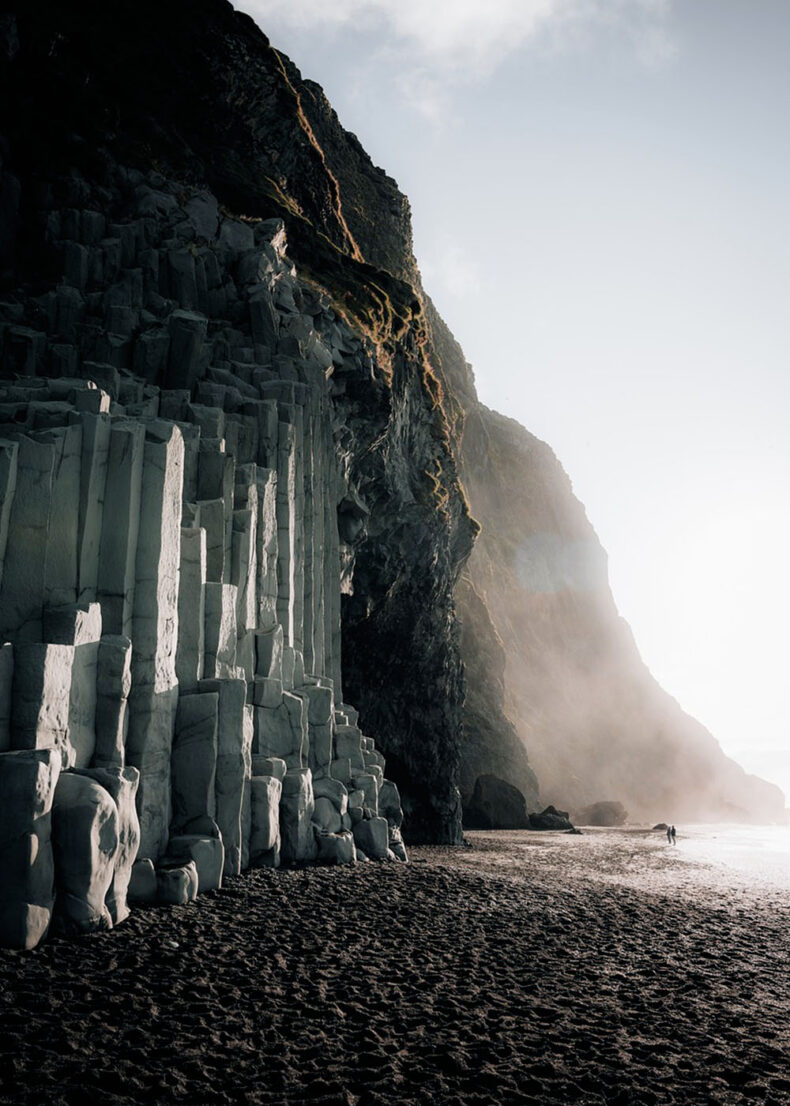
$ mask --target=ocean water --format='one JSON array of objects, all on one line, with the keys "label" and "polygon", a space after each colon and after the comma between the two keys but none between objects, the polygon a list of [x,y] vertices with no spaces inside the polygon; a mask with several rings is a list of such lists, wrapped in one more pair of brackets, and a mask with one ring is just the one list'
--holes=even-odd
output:
[{"label": "ocean water", "polygon": [[790,826],[748,826],[736,824],[697,824],[685,826],[677,824],[677,859],[686,858],[691,861],[725,869],[751,877],[758,881],[790,888]]}]

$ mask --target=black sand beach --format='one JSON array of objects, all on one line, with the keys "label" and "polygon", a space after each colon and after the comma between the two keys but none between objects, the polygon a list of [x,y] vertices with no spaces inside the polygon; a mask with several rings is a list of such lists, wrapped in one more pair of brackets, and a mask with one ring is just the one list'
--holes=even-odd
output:
[{"label": "black sand beach", "polygon": [[471,833],[469,849],[416,848],[410,865],[368,864],[351,869],[250,872],[188,907],[139,909],[116,931],[75,940],[53,940],[31,953],[0,952],[0,1102],[40,1106],[154,1102],[212,1106],[315,1103],[368,1106],[419,1104],[717,1104],[790,1102],[790,891],[721,880],[702,865],[690,864],[654,836],[612,832],[578,837],[521,833]]}]

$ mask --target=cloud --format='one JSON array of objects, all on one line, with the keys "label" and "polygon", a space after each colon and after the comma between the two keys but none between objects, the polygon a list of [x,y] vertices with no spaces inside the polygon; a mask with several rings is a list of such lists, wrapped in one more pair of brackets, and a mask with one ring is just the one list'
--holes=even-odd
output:
[{"label": "cloud", "polygon": [[624,24],[633,28],[637,47],[644,46],[647,56],[666,55],[671,42],[666,26],[670,10],[669,0],[484,0],[330,0],[247,0],[239,6],[262,19],[270,18],[301,31],[352,25],[357,28],[377,30],[394,37],[395,44],[415,52],[420,60],[449,70],[469,68],[474,75],[484,75],[502,60],[549,29],[556,34],[586,24]]},{"label": "cloud", "polygon": [[555,49],[579,48],[598,30],[615,30],[627,35],[638,60],[649,69],[660,68],[672,61],[676,52],[669,26],[672,0],[329,0],[236,0],[239,5],[260,22],[264,30],[271,26],[312,34],[343,30],[367,33],[375,38],[377,59],[395,65],[404,99],[428,118],[439,118],[446,108],[448,85],[468,84],[485,79],[510,55],[543,39]]},{"label": "cloud", "polygon": [[420,269],[423,277],[439,294],[443,291],[455,299],[463,299],[476,295],[480,290],[480,265],[468,251],[456,243],[445,239],[430,256],[420,259]]}]

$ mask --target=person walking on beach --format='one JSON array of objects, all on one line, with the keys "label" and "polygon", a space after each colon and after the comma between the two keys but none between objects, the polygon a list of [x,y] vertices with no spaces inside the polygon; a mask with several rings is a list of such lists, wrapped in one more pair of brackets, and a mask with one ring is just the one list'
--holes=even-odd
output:
[{"label": "person walking on beach", "polygon": [[676,830],[674,824],[671,827],[669,832],[671,837],[671,842],[674,846],[676,843]]},{"label": "person walking on beach", "polygon": [[669,824],[666,828],[666,834],[668,843],[672,845],[672,830]]}]

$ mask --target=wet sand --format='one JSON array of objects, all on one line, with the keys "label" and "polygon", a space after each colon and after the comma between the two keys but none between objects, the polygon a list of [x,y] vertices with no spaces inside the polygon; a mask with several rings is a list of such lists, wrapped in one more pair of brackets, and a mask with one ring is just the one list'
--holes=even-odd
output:
[{"label": "wet sand", "polygon": [[386,1106],[397,1104],[681,1104],[790,1103],[790,891],[693,863],[655,834],[610,832],[573,836],[527,833],[469,833],[470,849],[413,848],[411,865],[367,864],[353,869],[247,873],[189,907],[140,908],[116,931],[75,940],[53,940],[29,954],[0,950],[0,1102],[41,1106],[158,1102],[208,1106],[311,1103]]}]

